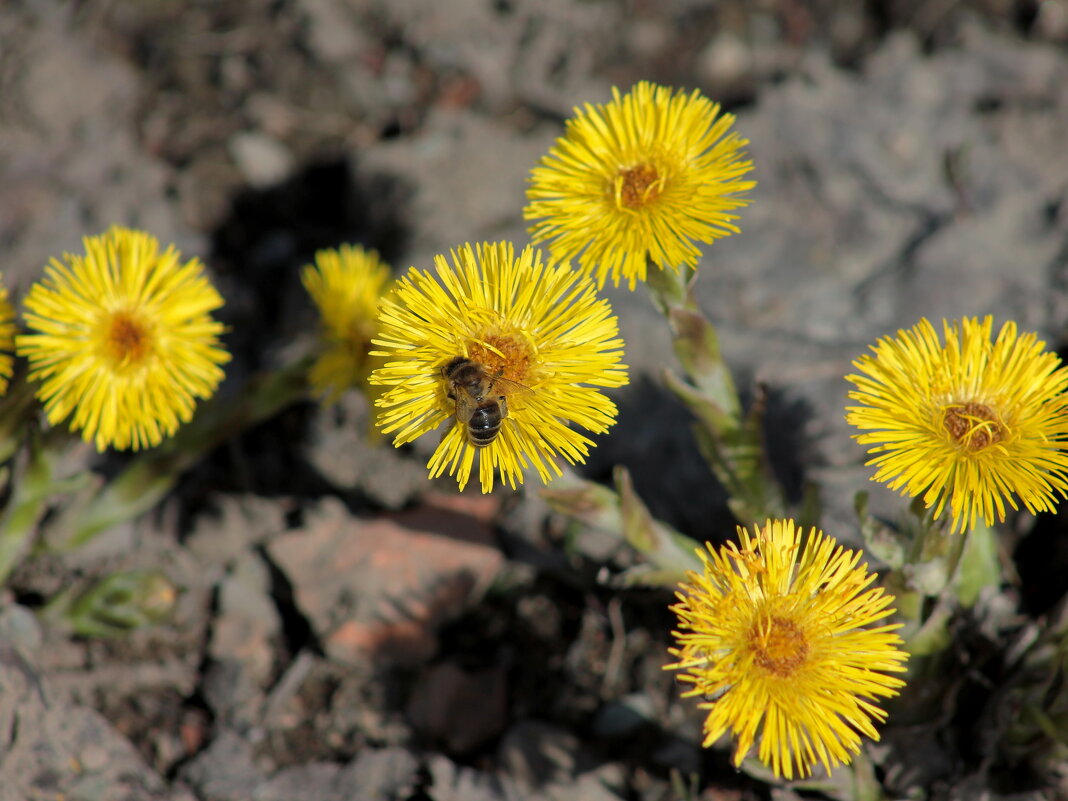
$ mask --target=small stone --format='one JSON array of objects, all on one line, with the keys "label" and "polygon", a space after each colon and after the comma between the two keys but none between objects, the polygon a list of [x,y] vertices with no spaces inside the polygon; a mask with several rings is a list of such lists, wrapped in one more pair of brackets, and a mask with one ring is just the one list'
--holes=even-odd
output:
[{"label": "small stone", "polygon": [[228,142],[228,149],[238,169],[252,188],[262,189],[279,184],[290,175],[294,167],[294,159],[292,153],[279,141],[260,132],[249,131],[235,134]]},{"label": "small stone", "polygon": [[187,542],[187,547],[201,562],[211,565],[226,563],[234,559],[246,549],[287,528],[285,521],[286,508],[275,499],[259,497],[252,495],[224,495],[216,498],[214,511],[201,514],[196,520],[196,525]]},{"label": "small stone", "polygon": [[78,759],[83,770],[90,771],[98,771],[108,763],[109,755],[106,749],[98,745],[90,745],[80,752]]},{"label": "small stone", "polygon": [[751,79],[753,68],[753,56],[750,48],[739,36],[725,32],[716,36],[704,49],[698,57],[697,68],[700,75],[707,82],[717,87],[733,89],[742,83]]},{"label": "small stone", "polygon": [[358,756],[342,770],[337,779],[337,786],[348,789],[347,798],[406,798],[410,796],[417,779],[420,763],[411,752],[402,748],[394,747],[375,750],[367,749],[361,750]]},{"label": "small stone", "polygon": [[264,772],[255,764],[251,745],[233,731],[224,728],[204,751],[179,771],[180,778],[194,787],[200,797],[208,801],[247,801],[251,796],[250,790],[264,781]]},{"label": "small stone", "polygon": [[[344,801],[355,796],[344,793],[337,785],[337,780],[340,769],[338,765],[330,763],[314,762],[306,764],[293,766],[281,771],[255,790],[254,801],[292,801],[292,799],[316,799],[316,801]],[[360,797],[374,798],[374,795]]]},{"label": "small stone", "polygon": [[231,659],[240,663],[254,682],[264,683],[272,671],[274,658],[272,644],[273,639],[280,636],[281,624],[276,607],[270,597],[270,578],[267,566],[255,552],[245,552],[238,558],[230,574],[223,581],[219,589],[219,615],[214,624],[209,650],[212,657],[220,660]]},{"label": "small stone", "polygon": [[293,587],[297,605],[309,619],[331,657],[347,664],[360,664],[372,658],[396,664],[420,664],[436,650],[436,628],[457,616],[480,598],[503,564],[503,556],[495,545],[492,528],[469,515],[426,507],[370,520],[354,519],[338,501],[328,500],[308,516],[305,529],[280,536],[268,545],[271,557],[286,574]]},{"label": "small stone", "polygon": [[40,646],[42,642],[42,632],[36,616],[27,608],[18,604],[11,603],[0,608],[0,641],[7,643],[20,649],[28,654],[33,654]]}]

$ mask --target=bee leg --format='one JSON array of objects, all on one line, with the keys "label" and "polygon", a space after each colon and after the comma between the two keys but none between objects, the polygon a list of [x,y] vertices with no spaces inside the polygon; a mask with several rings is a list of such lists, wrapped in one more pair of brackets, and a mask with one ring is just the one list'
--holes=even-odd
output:
[{"label": "bee leg", "polygon": [[502,419],[503,418],[507,417],[508,412],[507,405],[507,401],[505,396],[499,396],[499,406]]}]

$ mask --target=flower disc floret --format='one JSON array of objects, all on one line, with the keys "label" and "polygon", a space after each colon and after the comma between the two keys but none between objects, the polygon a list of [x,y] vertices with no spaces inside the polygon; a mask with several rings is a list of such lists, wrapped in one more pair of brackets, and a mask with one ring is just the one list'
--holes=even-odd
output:
[{"label": "flower disc floret", "polygon": [[1052,511],[1068,489],[1068,404],[1064,395],[1068,382],[1068,370],[1034,333],[1020,335],[1015,324],[1007,321],[992,340],[992,317],[943,323],[943,341],[927,319],[891,338],[884,338],[853,363],[859,372],[845,377],[857,387],[848,396],[860,405],[847,407],[846,421],[865,432],[853,436],[873,456],[866,464],[878,467],[873,478],[910,497],[920,496],[938,519],[948,505],[954,531],[971,530],[980,519],[987,525],[1004,520],[1007,506],[1018,510],[1017,497],[1030,512]]},{"label": "flower disc floret", "polygon": [[[380,331],[373,354],[387,359],[385,365],[373,371],[371,382],[388,388],[376,402],[381,409],[377,424],[401,446],[447,423],[449,427],[428,464],[430,476],[455,475],[461,490],[468,481],[478,452],[481,491],[490,492],[496,471],[511,488],[523,482],[523,470],[532,465],[544,482],[561,473],[556,456],[573,463],[583,462],[593,441],[568,425],[574,424],[595,434],[604,433],[616,420],[616,405],[600,390],[628,383],[617,322],[607,301],[598,298],[594,284],[563,265],[547,266],[538,250],[527,246],[517,257],[510,242],[465,245],[435,260],[435,272],[413,269],[380,304]],[[498,435],[484,447],[476,448],[458,415],[456,392],[442,371],[459,356],[472,361],[493,381],[487,403],[507,393],[506,410]]]},{"label": "flower disc floret", "polygon": [[209,315],[223,304],[222,298],[204,275],[201,263],[195,258],[183,263],[173,245],[160,254],[158,240],[146,233],[115,226],[102,235],[84,238],[85,255],[65,254],[63,262],[54,259],[45,269],[45,276],[31,287],[24,301],[27,333],[16,337],[16,351],[30,361],[30,380],[40,382],[37,393],[43,402],[48,420],[55,425],[70,416],[70,426],[98,448],[136,449],[158,444],[191,418],[197,401],[211,396],[224,375],[220,366],[230,359],[217,340],[224,328]]},{"label": "flower disc floret", "polygon": [[681,696],[705,698],[699,707],[707,711],[703,745],[707,748],[727,732],[736,739],[733,761],[737,767],[758,740],[758,758],[781,778],[807,777],[816,763],[829,772],[837,765],[848,764],[860,750],[862,738],[880,739],[873,723],[885,721],[886,713],[876,701],[896,695],[904,681],[890,674],[904,671],[907,654],[900,649],[899,624],[874,625],[891,615],[894,598],[879,587],[872,587],[875,577],[860,560],[861,553],[845,549],[814,528],[806,538],[792,520],[770,520],[750,533],[739,526],[740,544],[731,542],[717,551],[709,544],[696,552],[704,565],[701,573],[690,571],[677,594],[679,601],[672,609],[678,616],[677,647],[668,650],[677,660],[664,668],[679,671],[679,680],[690,687]]},{"label": "flower disc floret", "polygon": [[747,141],[729,129],[735,119],[697,91],[688,94],[642,81],[624,96],[615,88],[610,103],[586,106],[567,122],[565,133],[531,173],[524,216],[535,221],[530,229],[534,243],[547,242],[554,260],[574,259],[603,286],[609,274],[617,286],[622,275],[633,290],[637,280],[645,281],[649,261],[660,269],[678,270],[683,264],[695,268],[701,252],[695,243],[707,243],[738,231],[732,211],[749,203],[741,194],[756,184],[741,178],[753,168],[744,151]]}]

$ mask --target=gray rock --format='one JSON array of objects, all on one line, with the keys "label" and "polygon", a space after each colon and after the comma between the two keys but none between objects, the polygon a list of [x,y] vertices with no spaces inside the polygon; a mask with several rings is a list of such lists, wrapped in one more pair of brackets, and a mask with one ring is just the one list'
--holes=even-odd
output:
[{"label": "gray rock", "polygon": [[263,189],[280,183],[290,174],[294,167],[294,156],[286,146],[276,139],[262,132],[256,131],[243,131],[232,136],[228,143],[228,150],[236,165],[250,187]]},{"label": "gray rock", "polygon": [[347,765],[337,777],[336,784],[339,790],[345,792],[344,801],[391,801],[395,798],[405,797],[412,792],[416,781],[419,762],[411,752],[403,748],[363,749],[354,760]]},{"label": "gray rock", "polygon": [[[383,173],[395,176],[412,186],[410,212],[419,222],[410,244],[408,264],[394,265],[399,276],[409,264],[425,270],[432,268],[435,255],[448,255],[450,249],[467,242],[511,240],[520,248],[527,238],[521,213],[524,202],[523,188],[528,171],[551,144],[552,130],[543,125],[537,135],[522,137],[506,122],[458,110],[432,111],[417,136],[383,143],[365,155],[359,167],[361,174]],[[478,176],[491,176],[493,180],[481,180]]]},{"label": "gray rock", "polygon": [[101,233],[114,223],[146,228],[166,243],[175,241],[184,251],[197,244],[188,230],[183,229],[167,195],[168,172],[165,165],[139,147],[135,135],[139,106],[138,77],[131,65],[103,48],[96,47],[64,11],[21,20],[18,31],[4,35],[5,109],[19,109],[17,114],[5,113],[0,130],[0,159],[6,180],[0,199],[0,238],[5,243],[4,276],[6,286],[24,288],[39,277],[45,263],[67,251],[81,251],[81,236]]},{"label": "gray rock", "polygon": [[3,755],[0,761],[4,798],[63,797],[88,801],[162,801],[170,797],[161,778],[146,766],[130,742],[116,731],[98,712],[68,701],[61,695],[53,693],[45,680],[38,676],[36,667],[11,645],[0,642],[0,751]]},{"label": "gray rock", "polygon": [[392,447],[388,438],[373,430],[372,414],[365,396],[356,389],[344,394],[335,406],[315,416],[311,423],[306,448],[308,461],[329,481],[340,488],[356,488],[388,508],[399,509],[427,488],[427,472],[424,459],[412,459]]},{"label": "gray rock", "polygon": [[313,762],[284,769],[259,786],[247,796],[252,801],[292,801],[292,799],[315,799],[315,801],[345,801],[346,797],[338,786],[337,778],[341,768],[337,764]]},{"label": "gray rock", "polygon": [[252,790],[266,781],[266,771],[254,761],[251,745],[234,731],[227,729],[222,729],[208,747],[179,771],[179,778],[192,786],[200,797],[207,801],[248,801]]}]

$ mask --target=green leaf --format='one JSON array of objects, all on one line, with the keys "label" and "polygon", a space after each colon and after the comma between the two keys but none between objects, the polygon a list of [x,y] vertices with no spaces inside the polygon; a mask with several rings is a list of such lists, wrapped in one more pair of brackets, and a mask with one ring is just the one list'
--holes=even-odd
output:
[{"label": "green leaf", "polygon": [[62,597],[50,604],[49,614],[62,618],[76,635],[95,637],[115,637],[124,635],[139,628],[157,624],[170,616],[177,600],[177,589],[163,573],[153,570],[131,570],[112,574],[93,584],[72,598]]},{"label": "green leaf", "polygon": [[964,536],[967,537],[953,589],[957,598],[963,607],[967,608],[974,605],[984,587],[998,587],[1002,579],[1002,572],[999,554],[997,533],[990,527],[980,523]]}]

